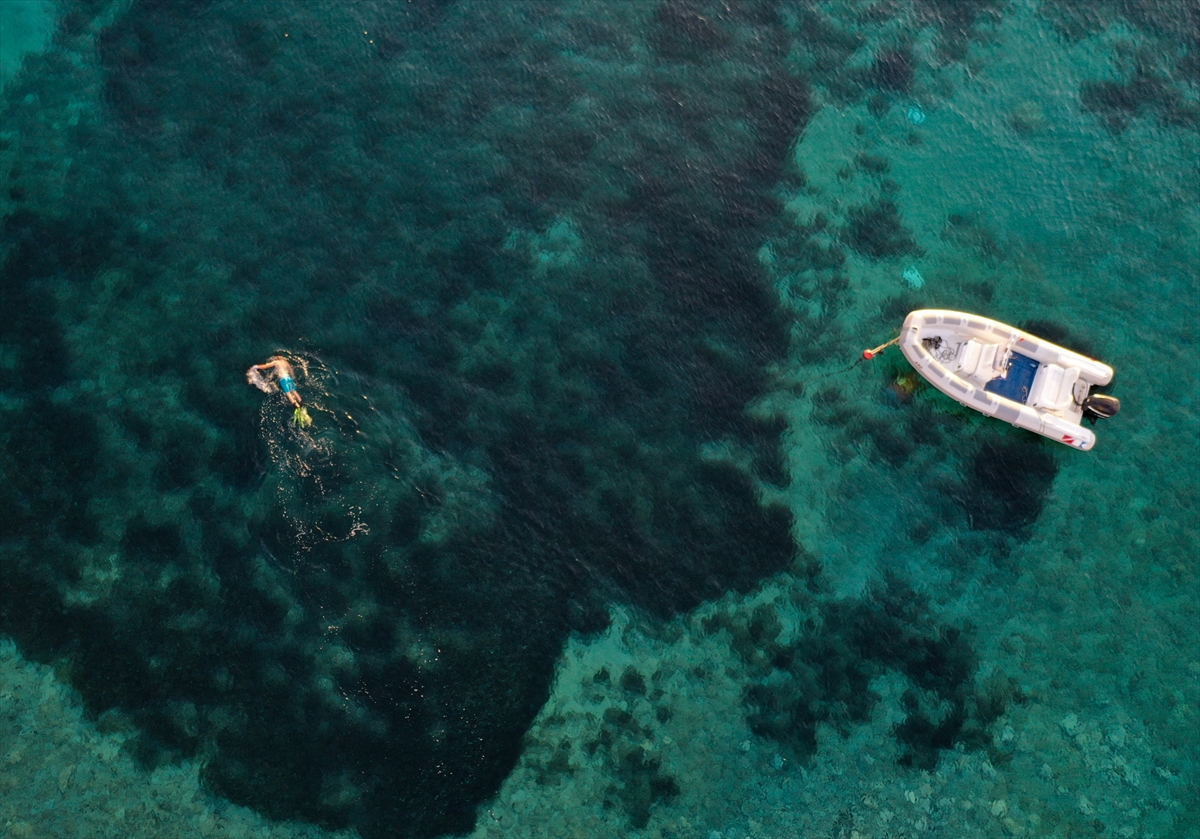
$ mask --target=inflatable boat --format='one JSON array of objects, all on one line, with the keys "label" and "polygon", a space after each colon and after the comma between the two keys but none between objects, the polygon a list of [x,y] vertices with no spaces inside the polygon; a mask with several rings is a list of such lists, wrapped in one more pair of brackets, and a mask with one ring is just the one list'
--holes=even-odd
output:
[{"label": "inflatable boat", "polygon": [[1091,388],[1112,382],[1113,368],[1011,326],[981,316],[949,310],[927,309],[909,313],[897,342],[906,359],[934,387],[967,407],[1081,450],[1090,450],[1097,440],[1093,431],[1081,425],[1084,419],[1094,420],[1114,416],[1121,406],[1116,398],[1106,394],[1090,394]]}]

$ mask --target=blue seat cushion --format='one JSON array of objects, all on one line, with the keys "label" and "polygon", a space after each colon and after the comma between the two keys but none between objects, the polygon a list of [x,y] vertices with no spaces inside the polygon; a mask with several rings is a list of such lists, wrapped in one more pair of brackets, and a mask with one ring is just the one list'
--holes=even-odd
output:
[{"label": "blue seat cushion", "polygon": [[994,378],[985,385],[985,390],[1007,399],[1020,403],[1025,404],[1029,396],[1029,392],[1038,367],[1038,361],[1013,351],[1008,364],[1007,376]]}]

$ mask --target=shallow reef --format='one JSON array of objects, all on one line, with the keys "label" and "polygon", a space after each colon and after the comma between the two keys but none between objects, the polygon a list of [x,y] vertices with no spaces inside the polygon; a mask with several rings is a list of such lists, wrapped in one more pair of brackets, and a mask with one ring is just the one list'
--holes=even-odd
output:
[{"label": "shallow reef", "polygon": [[801,631],[786,632],[775,604],[760,604],[748,613],[718,612],[703,622],[709,633],[728,631],[732,650],[748,665],[753,680],[744,695],[749,727],[755,734],[778,741],[796,760],[809,761],[817,749],[817,725],[827,724],[846,734],[854,723],[868,719],[878,698],[869,685],[888,668],[900,671],[911,685],[902,698],[908,715],[893,731],[902,748],[900,763],[933,771],[941,752],[959,746],[978,748],[990,746],[989,726],[1021,692],[1003,678],[980,685],[975,681],[978,658],[970,643],[969,630],[937,624],[928,611],[928,600],[894,577],[888,577],[865,596],[854,601],[826,601],[794,588],[790,608],[799,607],[804,615]]}]

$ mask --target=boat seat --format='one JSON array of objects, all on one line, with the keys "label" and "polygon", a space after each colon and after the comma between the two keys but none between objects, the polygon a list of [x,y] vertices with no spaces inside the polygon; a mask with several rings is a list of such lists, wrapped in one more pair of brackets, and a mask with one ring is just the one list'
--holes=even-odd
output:
[{"label": "boat seat", "polygon": [[1026,404],[1034,408],[1056,411],[1061,410],[1072,404],[1074,400],[1073,391],[1081,372],[1079,367],[1064,368],[1055,364],[1043,364],[1037,371],[1030,389],[1030,395]]},{"label": "boat seat", "polygon": [[957,360],[956,371],[968,375],[973,374],[978,362],[982,348],[981,344],[973,339],[971,339],[960,345]]},{"label": "boat seat", "polygon": [[994,367],[999,346],[995,344],[982,344],[972,338],[960,345],[957,361],[956,372],[964,376],[974,376],[986,381],[991,379],[995,372]]},{"label": "boat seat", "polygon": [[982,347],[978,364],[975,371],[978,376],[985,379],[989,379],[993,376],[996,358],[999,347],[995,344],[987,344]]}]

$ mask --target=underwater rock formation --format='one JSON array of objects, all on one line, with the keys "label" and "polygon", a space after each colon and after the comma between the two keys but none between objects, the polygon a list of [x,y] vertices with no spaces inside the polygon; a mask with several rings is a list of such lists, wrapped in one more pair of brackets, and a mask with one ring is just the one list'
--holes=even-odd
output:
[{"label": "underwater rock formation", "polygon": [[721,612],[705,621],[707,632],[728,631],[732,649],[750,666],[754,679],[744,692],[749,728],[760,736],[776,740],[802,762],[811,758],[817,748],[816,726],[823,722],[846,734],[853,723],[866,720],[879,698],[870,688],[871,681],[887,669],[900,670],[911,684],[903,699],[908,715],[893,733],[904,746],[901,763],[934,772],[941,752],[961,744],[970,748],[987,747],[991,741],[987,728],[1009,704],[1022,698],[1008,680],[993,678],[982,684],[976,681],[977,657],[964,630],[938,624],[929,613],[927,599],[890,574],[865,597],[849,601],[807,602],[803,631],[785,638],[775,605],[761,604],[748,614]]}]

